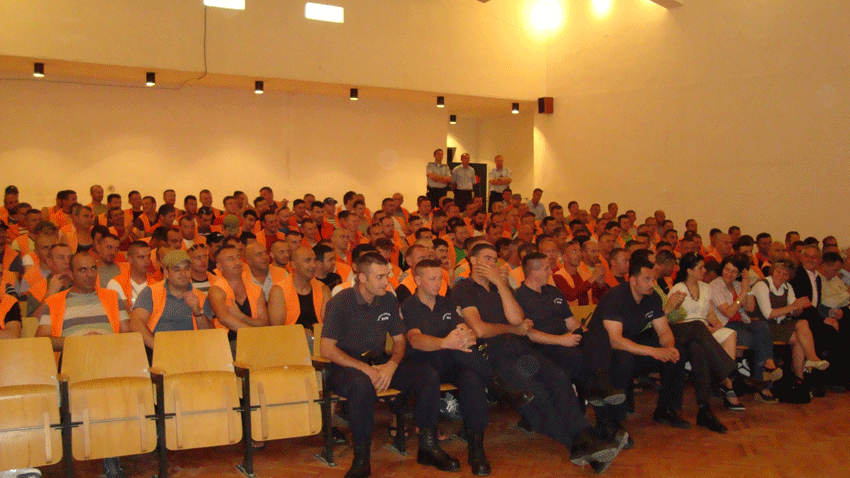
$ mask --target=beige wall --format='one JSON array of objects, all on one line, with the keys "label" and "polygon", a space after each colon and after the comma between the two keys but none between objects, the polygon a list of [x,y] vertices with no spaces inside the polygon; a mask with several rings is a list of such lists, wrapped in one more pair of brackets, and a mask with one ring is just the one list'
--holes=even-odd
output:
[{"label": "beige wall", "polygon": [[711,227],[740,226],[751,235],[767,230],[776,237],[793,227],[805,236],[835,234],[844,246],[850,245],[850,232],[846,227],[850,119],[850,41],[845,20],[850,16],[850,2],[835,0],[809,2],[688,1],[683,8],[667,11],[647,2],[616,2],[608,18],[596,19],[586,9],[572,8],[568,30],[548,47],[547,95],[555,97],[555,115],[535,117],[535,184],[563,200],[577,199],[581,204],[618,202],[622,211],[632,207],[641,219],[662,207],[682,231],[685,219],[695,216],[705,237]]},{"label": "beige wall", "polygon": [[[540,41],[528,32],[527,0],[481,3],[474,0],[336,0],[330,3],[345,7],[345,24],[332,24],[304,19],[304,1],[284,0],[247,0],[245,12],[208,8],[208,65],[210,72],[393,88],[526,100],[537,98],[544,87],[545,58],[537,54]],[[0,3],[0,54],[106,64],[203,72],[202,52],[204,8],[201,0],[32,0]]]},{"label": "beige wall", "polygon": [[365,194],[370,208],[379,208],[381,198],[400,190],[409,199],[425,192],[424,169],[432,150],[445,144],[447,129],[444,112],[431,106],[374,100],[353,102],[340,98],[267,93],[263,96],[231,89],[187,88],[179,92],[148,89],[98,87],[9,81],[0,88],[0,125],[0,164],[4,164],[3,184],[15,184],[21,189],[21,200],[38,205],[52,204],[57,189],[76,189],[82,202],[88,202],[88,187],[95,181],[125,196],[132,188],[160,199],[163,188],[174,188],[180,198],[206,187],[212,190],[218,207],[222,197],[236,189],[245,190],[252,199],[265,184],[274,188],[277,197],[296,198],[310,191],[321,199],[328,195],[340,199],[349,188]]}]

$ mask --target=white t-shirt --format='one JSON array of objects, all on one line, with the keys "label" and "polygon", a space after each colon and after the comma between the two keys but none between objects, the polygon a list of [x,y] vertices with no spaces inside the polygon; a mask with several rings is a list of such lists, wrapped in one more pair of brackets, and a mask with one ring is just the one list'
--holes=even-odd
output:
[{"label": "white t-shirt", "polygon": [[[140,283],[136,283],[131,277],[130,282],[132,288],[131,307],[134,305],[137,298],[140,292],[148,285],[147,281]],[[127,299],[123,289],[119,283],[115,279],[111,279],[107,286],[108,289],[116,291],[119,297],[122,301],[126,301]]]}]

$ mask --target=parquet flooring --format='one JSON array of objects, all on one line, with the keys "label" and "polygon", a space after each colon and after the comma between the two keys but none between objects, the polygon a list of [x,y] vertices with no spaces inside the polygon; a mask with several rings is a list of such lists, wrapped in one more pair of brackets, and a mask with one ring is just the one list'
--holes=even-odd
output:
[{"label": "parquet flooring", "polygon": [[[694,426],[691,430],[680,430],[656,424],[651,419],[656,396],[652,391],[636,396],[637,413],[626,425],[636,442],[635,448],[623,451],[604,476],[637,478],[646,477],[757,477],[761,478],[850,477],[850,393],[840,394],[831,393],[806,405],[766,405],[746,397],[747,411],[740,413],[727,412],[716,399],[715,413],[730,430],[727,435],[719,435]],[[514,411],[493,408],[486,438],[486,450],[493,469],[492,477],[537,478],[563,476],[594,476],[591,468],[572,465],[565,447],[546,437],[525,434],[511,426],[519,419]],[[346,445],[336,447],[337,467],[330,469],[312,457],[320,445],[318,436],[272,442],[255,456],[256,477],[342,477],[350,464],[352,449]],[[446,443],[443,448],[462,461],[461,473],[444,473],[415,464],[416,438],[408,440],[409,456],[401,457],[382,446],[390,441],[385,430],[391,415],[384,408],[379,412],[372,453],[373,477],[470,477],[465,444],[457,440]],[[169,453],[170,476],[176,478],[243,477],[233,466],[241,461],[242,444],[232,446]],[[158,471],[155,454],[122,458],[122,466],[131,477],[150,477]],[[75,462],[77,477],[95,477],[102,475],[100,461]],[[697,412],[690,387],[686,392],[684,417],[693,423]],[[45,477],[62,477],[60,466],[42,468]],[[449,430],[453,424],[446,422],[440,426]]]}]

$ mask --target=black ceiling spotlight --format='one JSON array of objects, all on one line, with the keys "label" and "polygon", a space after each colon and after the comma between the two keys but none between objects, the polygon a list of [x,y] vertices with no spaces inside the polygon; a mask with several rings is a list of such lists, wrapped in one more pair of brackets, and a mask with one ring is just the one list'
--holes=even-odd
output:
[{"label": "black ceiling spotlight", "polygon": [[443,108],[445,105],[445,100],[443,96],[438,96],[437,99],[437,107],[439,108]]},{"label": "black ceiling spotlight", "polygon": [[155,86],[156,82],[156,77],[155,72],[147,72],[146,75],[146,86],[150,87]]},{"label": "black ceiling spotlight", "polygon": [[39,78],[44,77],[44,63],[39,62],[35,62],[37,63],[34,63],[34,67],[33,76]]},{"label": "black ceiling spotlight", "polygon": [[255,94],[263,94],[264,92],[264,82],[260,80],[256,80],[258,81],[255,81]]},{"label": "black ceiling spotlight", "polygon": [[456,115],[452,114],[451,116],[450,114],[450,119],[449,123],[453,125],[457,123],[457,119]]},{"label": "black ceiling spotlight", "polygon": [[519,103],[512,103],[512,111],[511,109],[512,114],[518,114],[519,112]]},{"label": "black ceiling spotlight", "polygon": [[357,101],[358,99],[358,89],[356,88],[351,88],[350,91],[350,100],[353,101]]}]

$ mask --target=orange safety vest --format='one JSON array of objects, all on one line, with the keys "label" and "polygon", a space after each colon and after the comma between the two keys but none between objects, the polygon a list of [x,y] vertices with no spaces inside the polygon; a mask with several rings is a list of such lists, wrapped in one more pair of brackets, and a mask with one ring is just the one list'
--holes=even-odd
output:
[{"label": "orange safety vest", "polygon": [[[264,297],[262,287],[256,284],[251,280],[246,280],[242,279],[245,286],[248,300],[251,305],[251,317],[257,319],[258,305],[260,297]],[[217,280],[211,287],[219,287],[225,294],[225,302],[228,307],[235,304],[235,294],[228,281],[223,279]],[[215,328],[227,329],[227,327],[220,323],[217,317],[214,321]]]},{"label": "orange safety vest", "polygon": [[[71,289],[49,296],[45,301],[49,308],[50,312],[52,328],[52,335],[57,338],[62,336],[64,316],[67,296]],[[114,332],[114,333],[120,333],[119,300],[117,293],[112,290],[99,288],[96,291]]]},{"label": "orange safety vest", "polygon": [[[125,269],[122,268],[122,272],[112,279],[117,282],[124,292],[127,301],[126,306],[127,310],[131,310],[132,294],[133,291],[130,279],[130,268],[128,267]],[[146,276],[148,287],[158,281],[150,275]]]},{"label": "orange safety vest", "polygon": [[30,245],[30,239],[28,234],[24,234],[17,237],[13,242],[17,243],[18,245],[21,256],[28,254],[33,251]]},{"label": "orange safety vest", "polygon": [[19,301],[13,296],[9,295],[2,291],[0,291],[0,295],[3,295],[0,299],[0,330],[5,329],[5,317],[7,313],[8,313],[12,306],[16,305]]},{"label": "orange safety vest", "polygon": [[154,224],[151,224],[149,219],[146,213],[144,213],[139,216],[139,218],[142,223],[145,234],[151,234],[156,229],[158,222]]},{"label": "orange safety vest", "polygon": [[[295,325],[301,312],[299,298],[293,283],[293,277],[290,276],[275,284],[281,288],[283,292],[286,309],[285,325]],[[323,323],[323,313],[322,309],[323,293],[322,283],[316,279],[311,279],[310,283],[312,290],[312,295],[313,303],[317,319],[319,323]]]},{"label": "orange safety vest", "polygon": [[[417,288],[414,278],[414,274],[411,269],[405,279],[401,281],[400,285],[405,285],[411,294],[416,294]],[[439,295],[446,297],[445,296],[448,290],[447,271],[441,270],[443,274],[442,275],[441,287],[439,293]]]},{"label": "orange safety vest", "polygon": [[[152,293],[152,297],[153,307],[147,322],[148,329],[153,333],[164,311],[167,295],[167,290],[165,286],[165,280],[149,285]],[[206,296],[201,292],[193,288],[192,291],[198,298],[201,307],[203,307]],[[193,314],[192,319],[193,329],[198,330],[197,321]]]}]

